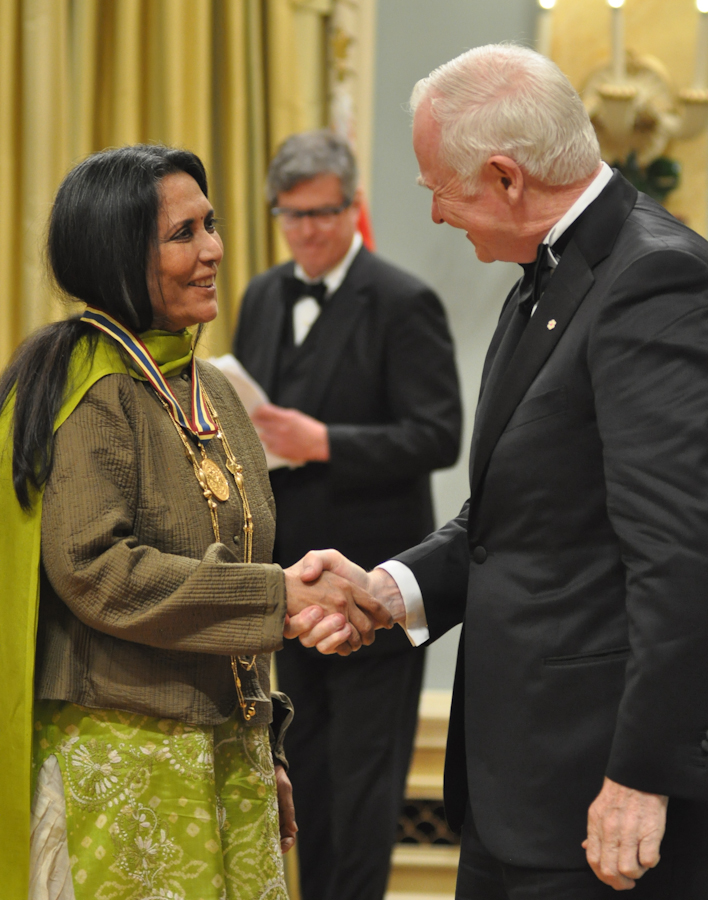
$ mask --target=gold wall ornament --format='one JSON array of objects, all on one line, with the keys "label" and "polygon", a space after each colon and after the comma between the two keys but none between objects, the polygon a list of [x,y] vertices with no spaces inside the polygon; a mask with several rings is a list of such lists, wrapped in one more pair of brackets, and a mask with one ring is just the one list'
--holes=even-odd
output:
[{"label": "gold wall ornament", "polygon": [[[607,0],[556,0],[552,13],[553,25],[548,54],[568,77],[584,98],[600,141],[603,158],[609,163],[629,164],[642,176],[649,165],[660,170],[655,197],[660,195],[663,173],[673,164],[682,171],[679,185],[661,200],[668,210],[704,235],[706,231],[708,185],[708,14],[693,0],[614,0],[617,8],[611,8]],[[708,8],[708,0],[698,0]]]},{"label": "gold wall ornament", "polygon": [[708,124],[708,90],[694,88],[677,91],[666,68],[661,61],[651,55],[637,56],[630,50],[625,53],[626,62],[622,81],[614,80],[614,65],[602,65],[590,74],[581,91],[582,96],[600,141],[603,157],[612,161],[626,161],[630,153],[634,152],[640,165],[647,166],[664,153],[670,141],[690,139],[700,134]]},{"label": "gold wall ornament", "polygon": [[363,192],[368,196],[370,181],[372,143],[376,17],[376,0],[333,0],[328,26],[328,123],[337,134],[347,138],[355,149]]},{"label": "gold wall ornament", "polygon": [[350,53],[350,49],[354,43],[354,37],[346,32],[340,27],[333,27],[330,43],[332,56],[332,77],[338,82],[344,81],[349,77],[354,76],[355,72],[349,60]]},{"label": "gold wall ornament", "polygon": [[614,66],[602,64],[590,74],[581,91],[582,97],[597,133],[604,159],[625,162],[633,151],[640,165],[647,166],[665,152],[670,140],[691,139],[701,133],[708,124],[708,90],[695,88],[677,91],[666,68],[660,60],[651,55],[637,56],[631,50],[626,53],[623,81],[614,81]]}]

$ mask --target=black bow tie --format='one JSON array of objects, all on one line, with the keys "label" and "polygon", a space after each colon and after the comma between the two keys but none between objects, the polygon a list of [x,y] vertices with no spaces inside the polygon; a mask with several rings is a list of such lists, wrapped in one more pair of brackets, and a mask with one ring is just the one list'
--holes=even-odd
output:
[{"label": "black bow tie", "polygon": [[285,281],[285,295],[288,306],[291,309],[298,300],[303,297],[312,297],[322,308],[327,290],[327,286],[323,281],[312,283],[307,283],[291,275]]},{"label": "black bow tie", "polygon": [[530,317],[534,306],[540,299],[554,270],[550,260],[550,246],[542,243],[538,246],[536,259],[533,263],[521,264],[524,274],[519,289],[518,305],[520,312]]}]

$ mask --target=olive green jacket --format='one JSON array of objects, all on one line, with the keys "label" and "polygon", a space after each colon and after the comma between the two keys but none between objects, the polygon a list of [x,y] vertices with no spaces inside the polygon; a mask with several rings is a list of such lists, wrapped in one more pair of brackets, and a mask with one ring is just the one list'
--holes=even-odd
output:
[{"label": "olive green jacket", "polygon": [[[231,497],[218,508],[220,542],[215,541],[208,507],[179,437],[165,409],[147,383],[122,374],[108,375],[93,385],[55,436],[53,467],[44,493],[41,558],[42,562],[35,686],[36,698],[65,700],[89,707],[122,708],[197,724],[219,724],[238,708],[230,654],[259,654],[253,673],[240,672],[246,696],[257,701],[252,725],[270,722],[270,652],[281,647],[286,603],[283,570],[270,563],[275,529],[275,511],[261,445],[243,407],[225,378],[207,363],[198,362],[203,385],[215,408],[236,458],[242,465],[255,528],[252,565],[243,564],[242,505],[230,475]],[[191,377],[186,372],[167,380],[184,409],[191,409]],[[208,456],[227,474],[222,444],[216,437],[206,444]]]}]

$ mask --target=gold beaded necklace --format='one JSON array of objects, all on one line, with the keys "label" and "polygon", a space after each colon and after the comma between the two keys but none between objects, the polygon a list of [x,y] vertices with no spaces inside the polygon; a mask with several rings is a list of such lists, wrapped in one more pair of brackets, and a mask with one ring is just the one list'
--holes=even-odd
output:
[{"label": "gold beaded necklace", "polygon": [[[202,441],[197,441],[201,458],[197,458],[193,448],[183,429],[170,413],[170,418],[183,444],[187,458],[191,462],[195,475],[209,508],[215,541],[220,542],[220,535],[217,500],[223,502],[229,499],[230,491],[228,480],[218,465],[207,457]],[[209,397],[204,390],[203,395],[210,413],[217,427],[217,437],[221,442],[226,458],[226,466],[233,477],[242,503],[244,523],[244,563],[252,563],[253,536],[254,526],[243,475],[243,468],[235,458],[220,422],[218,415]],[[243,693],[243,688],[239,672],[239,665],[247,672],[251,672],[256,663],[257,656],[231,655],[231,664],[239,705],[245,720],[249,721],[256,714],[255,702],[247,703]],[[157,394],[169,414],[170,409],[163,397]]]}]

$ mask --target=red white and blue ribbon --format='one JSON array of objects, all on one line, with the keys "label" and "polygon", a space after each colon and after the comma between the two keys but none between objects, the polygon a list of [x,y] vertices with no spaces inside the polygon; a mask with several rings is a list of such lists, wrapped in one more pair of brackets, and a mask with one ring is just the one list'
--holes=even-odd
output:
[{"label": "red white and blue ribbon", "polygon": [[189,431],[199,439],[206,441],[217,435],[217,426],[209,412],[199,378],[198,369],[193,355],[191,364],[192,386],[192,413],[190,417],[186,415],[162,373],[156,361],[141,338],[106,313],[89,306],[81,317],[81,321],[87,322],[108,335],[126,351],[153,388],[164,400],[177,424]]}]

